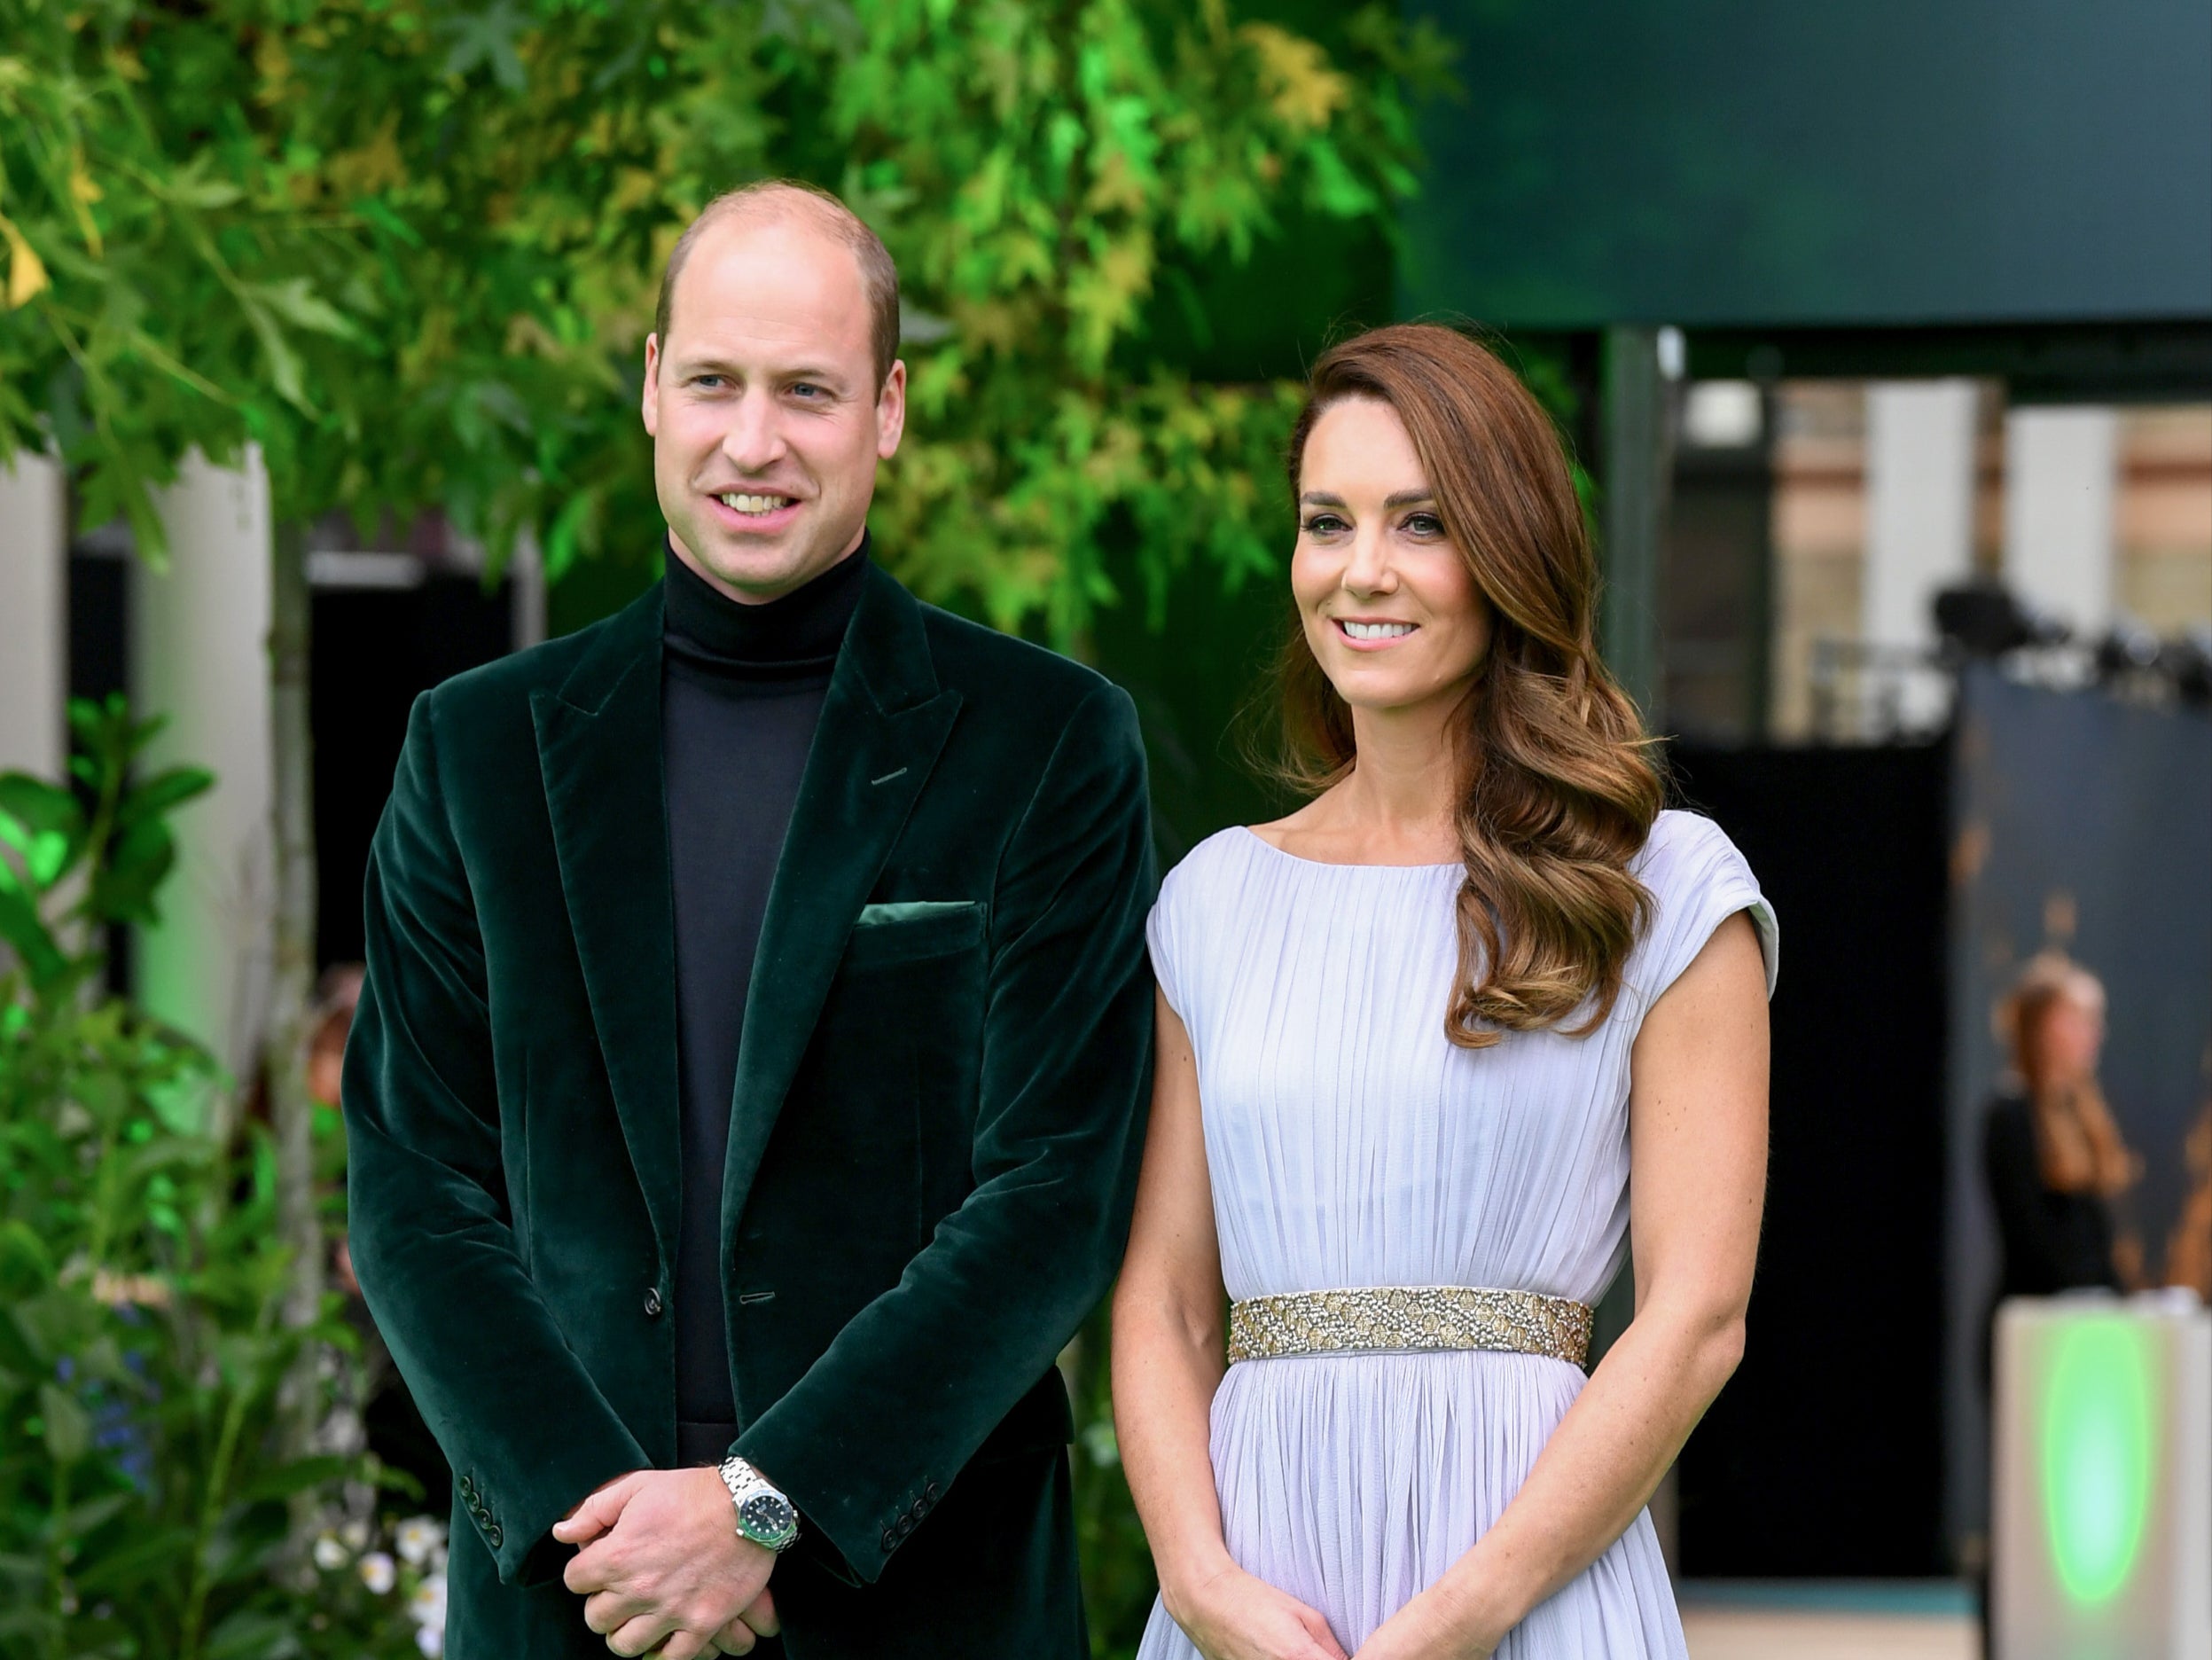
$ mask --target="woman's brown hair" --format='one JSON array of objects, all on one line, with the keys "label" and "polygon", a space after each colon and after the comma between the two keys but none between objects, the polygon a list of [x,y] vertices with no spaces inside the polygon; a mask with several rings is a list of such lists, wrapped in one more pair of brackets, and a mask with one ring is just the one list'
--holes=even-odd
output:
[{"label": "woman's brown hair", "polygon": [[1999,1011],[1999,1024],[2009,1043],[2014,1069],[2029,1100],[2042,1179],[2050,1191],[2117,1197],[2137,1178],[2137,1158],[2127,1147],[2094,1075],[2079,1077],[2051,1077],[2042,1057],[2043,1030],[2061,1004],[2069,1003],[2101,1021],[2106,1001],[2103,985],[2096,976],[2060,951],[2047,949],[2028,961]]},{"label": "woman's brown hair", "polygon": [[[1307,440],[1322,412],[1345,399],[1375,398],[1396,411],[1419,458],[1441,520],[1494,613],[1492,641],[1461,719],[1456,826],[1466,872],[1458,899],[1458,964],[1445,1029],[1453,1044],[1476,1049],[1498,1043],[1502,1032],[1559,1028],[1579,1037],[1602,1022],[1618,998],[1625,962],[1650,914],[1651,895],[1628,870],[1661,808],[1662,790],[1636,709],[1600,663],[1593,638],[1597,571],[1567,455],[1552,422],[1516,376],[1478,342],[1447,326],[1417,324],[1380,328],[1338,344],[1317,363],[1287,454],[1293,496],[1297,497]],[[1278,663],[1286,747],[1283,778],[1314,793],[1347,777],[1356,760],[1351,715],[1295,628]],[[1570,1030],[1562,1024],[1587,1003],[1589,1017]]]}]

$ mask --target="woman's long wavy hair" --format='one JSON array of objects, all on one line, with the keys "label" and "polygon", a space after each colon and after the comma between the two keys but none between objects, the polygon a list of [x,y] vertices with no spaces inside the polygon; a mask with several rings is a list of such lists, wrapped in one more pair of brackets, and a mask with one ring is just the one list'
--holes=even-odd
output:
[{"label": "woman's long wavy hair", "polygon": [[[1477,1049],[1498,1043],[1503,1032],[1554,1029],[1583,1036],[1605,1020],[1619,996],[1625,963],[1651,912],[1651,895],[1629,871],[1662,804],[1662,788],[1637,709],[1599,662],[1593,636],[1597,570],[1567,458],[1552,422],[1518,378],[1481,345],[1448,326],[1418,324],[1380,328],[1338,344],[1317,363],[1287,454],[1293,496],[1297,497],[1306,443],[1320,414],[1345,399],[1376,398],[1397,411],[1420,458],[1442,523],[1493,611],[1492,642],[1458,723],[1459,779],[1455,821],[1466,872],[1458,899],[1458,961],[1445,1029],[1454,1045]],[[1278,664],[1285,744],[1281,778],[1313,794],[1348,776],[1356,757],[1351,715],[1295,625]],[[1570,1029],[1564,1022],[1588,1005],[1587,1018]]]}]

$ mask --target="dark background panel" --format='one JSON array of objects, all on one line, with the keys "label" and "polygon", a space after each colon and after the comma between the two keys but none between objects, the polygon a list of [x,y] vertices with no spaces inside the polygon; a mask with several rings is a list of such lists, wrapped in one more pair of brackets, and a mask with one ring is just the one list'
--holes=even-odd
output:
[{"label": "dark background panel", "polygon": [[1425,192],[1406,212],[1403,288],[1411,310],[1450,306],[1510,326],[1584,326],[1618,321],[1817,325],[2203,317],[2212,307],[2212,9],[2194,0],[1864,0],[1855,4],[1775,4],[1761,0],[1416,0],[1458,44],[1461,98],[1436,100],[1426,114]]},{"label": "dark background panel", "polygon": [[512,637],[512,601],[504,587],[488,590],[473,576],[431,575],[418,586],[403,589],[320,589],[313,596],[311,685],[315,810],[318,873],[317,967],[360,960],[363,953],[363,891],[370,842],[387,800],[415,696],[451,676],[505,654]]},{"label": "dark background panel", "polygon": [[1910,1577],[1950,1572],[1942,1525],[1942,1233],[1946,756],[1942,748],[1730,749],[1679,746],[1672,753],[1681,799],[1721,824],[1750,862],[1780,923],[1780,979],[1773,1003],[1772,1147],[1767,1214],[1743,1365],[1686,1446],[1680,1463],[1680,1569],[1686,1577]]},{"label": "dark background panel", "polygon": [[1987,1413],[1980,1372],[1983,1325],[1997,1277],[1997,1241],[1978,1153],[1981,1119],[2008,1065],[1997,1042],[1995,1013],[2021,967],[2042,948],[2061,948],[2103,981],[2109,1001],[2099,1079],[2122,1137],[2145,1162],[2142,1178],[2112,1205],[2116,1230],[2138,1240],[2153,1283],[2162,1280],[2168,1245],[2191,1179],[2185,1139],[2212,1101],[2212,718],[2201,709],[2147,707],[2097,691],[2060,692],[2016,682],[1991,665],[1974,665],[1962,677],[1954,789],[1958,882],[1953,926],[1949,1099],[1952,1155],[1948,1207],[1951,1321],[1949,1394],[1950,1522],[1962,1539],[1984,1530],[1988,1515]]}]

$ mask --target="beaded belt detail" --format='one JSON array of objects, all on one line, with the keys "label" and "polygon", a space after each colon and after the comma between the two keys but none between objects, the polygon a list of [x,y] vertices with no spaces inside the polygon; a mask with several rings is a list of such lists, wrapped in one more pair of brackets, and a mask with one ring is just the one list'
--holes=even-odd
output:
[{"label": "beaded belt detail", "polygon": [[1229,1362],[1311,1354],[1394,1351],[1493,1351],[1542,1356],[1583,1366],[1588,1359],[1594,1310],[1578,1302],[1527,1292],[1466,1287],[1384,1287],[1268,1296],[1231,1304],[1228,1353]]}]

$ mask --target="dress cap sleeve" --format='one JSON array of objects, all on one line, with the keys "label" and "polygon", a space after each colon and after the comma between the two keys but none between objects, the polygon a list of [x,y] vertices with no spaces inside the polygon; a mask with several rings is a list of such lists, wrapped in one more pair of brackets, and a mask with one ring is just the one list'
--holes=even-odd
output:
[{"label": "dress cap sleeve", "polygon": [[1653,897],[1656,910],[1630,976],[1647,1008],[1686,970],[1723,921],[1739,912],[1747,912],[1757,936],[1764,964],[1768,996],[1772,997],[1778,972],[1778,925],[1747,861],[1724,833],[1710,820],[1692,813],[1671,810],[1660,814],[1636,871]]},{"label": "dress cap sleeve", "polygon": [[1157,899],[1148,915],[1145,927],[1147,946],[1155,978],[1168,1004],[1188,1026],[1190,1018],[1182,988],[1181,968],[1184,960],[1178,946],[1188,928],[1185,913],[1189,907],[1188,881],[1180,865],[1163,879]]}]

